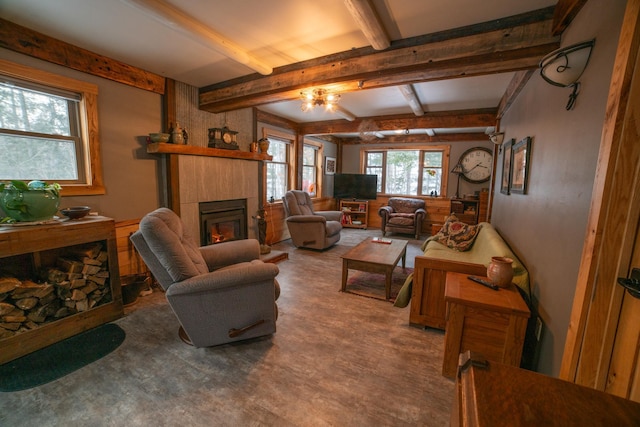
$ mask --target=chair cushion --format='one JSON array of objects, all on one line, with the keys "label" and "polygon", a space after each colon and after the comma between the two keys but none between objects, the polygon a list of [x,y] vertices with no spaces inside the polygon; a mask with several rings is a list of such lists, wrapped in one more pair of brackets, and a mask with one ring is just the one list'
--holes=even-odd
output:
[{"label": "chair cushion", "polygon": [[409,226],[413,226],[415,222],[415,213],[392,213],[389,218],[388,223],[392,225]]},{"label": "chair cushion", "polygon": [[480,229],[480,225],[469,225],[459,221],[457,217],[452,213],[446,220],[441,230],[432,239],[454,250],[462,252],[471,249]]},{"label": "chair cushion", "polygon": [[174,282],[178,282],[208,272],[208,267],[195,242],[185,231],[181,220],[174,212],[166,208],[160,208],[145,216],[140,222],[139,229],[148,245]]}]

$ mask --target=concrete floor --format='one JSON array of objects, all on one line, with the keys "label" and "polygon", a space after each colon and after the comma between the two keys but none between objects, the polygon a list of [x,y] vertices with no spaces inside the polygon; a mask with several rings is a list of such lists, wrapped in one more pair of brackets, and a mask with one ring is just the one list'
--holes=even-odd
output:
[{"label": "concrete floor", "polygon": [[[183,344],[177,335],[178,323],[161,291],[139,298],[116,323],[126,331],[127,337],[117,350],[100,360],[54,382],[26,391],[0,394],[0,426],[363,426],[448,426],[454,391],[454,382],[440,375],[445,335],[442,331],[426,330],[408,326],[409,308],[395,308],[391,303],[340,292],[341,255],[364,238],[381,234],[378,230],[346,230],[339,244],[324,252],[295,249],[288,240],[273,247],[288,252],[289,259],[278,264],[280,271],[278,279],[282,289],[276,334],[270,337],[206,349],[197,349]],[[409,240],[407,266],[411,267],[422,242],[395,235],[391,237]]]}]

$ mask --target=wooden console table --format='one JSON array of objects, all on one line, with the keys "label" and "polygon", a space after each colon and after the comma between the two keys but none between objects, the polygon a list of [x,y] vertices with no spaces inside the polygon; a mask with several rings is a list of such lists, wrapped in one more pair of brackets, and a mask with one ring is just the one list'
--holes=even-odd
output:
[{"label": "wooden console table", "polygon": [[523,369],[491,361],[487,362],[479,355],[464,353],[461,358],[461,364],[456,386],[456,395],[451,415],[451,426],[470,426],[483,427],[508,425],[513,426],[551,427],[588,426],[637,426],[640,419],[640,403],[629,400],[590,388]]},{"label": "wooden console table", "polygon": [[480,353],[489,360],[516,366],[520,365],[527,324],[530,312],[526,304],[513,284],[508,288],[502,288],[496,291],[471,281],[466,274],[448,272],[446,278],[445,299],[447,306],[447,319],[445,337],[445,347],[442,374],[447,377],[455,377],[460,353],[467,351]]},{"label": "wooden console table", "polygon": [[[36,283],[35,274],[43,268],[55,267],[59,258],[67,259],[67,254],[86,244],[100,243],[106,253],[108,277],[102,279],[109,288],[111,294],[108,300],[88,307],[68,316],[53,320],[54,316],[47,316],[45,322],[34,328],[0,340],[0,364],[4,363],[107,322],[117,319],[123,315],[123,309],[120,284],[114,222],[111,218],[97,216],[90,216],[77,220],[62,221],[51,225],[0,227],[0,269],[4,273],[13,272],[19,280],[30,280]],[[29,316],[26,310],[20,317]],[[7,318],[0,321],[7,322]]]}]

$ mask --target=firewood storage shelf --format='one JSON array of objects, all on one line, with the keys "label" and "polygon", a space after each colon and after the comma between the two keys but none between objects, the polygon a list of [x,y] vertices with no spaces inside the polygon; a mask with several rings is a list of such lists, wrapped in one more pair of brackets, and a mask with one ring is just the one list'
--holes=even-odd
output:
[{"label": "firewood storage shelf", "polygon": [[79,220],[69,220],[49,225],[10,227],[4,226],[0,227],[0,270],[18,256],[25,255],[25,259],[30,258],[34,264],[33,268],[44,259],[50,258],[57,250],[74,246],[93,243],[102,243],[106,250],[109,275],[108,279],[111,295],[111,300],[83,311],[43,324],[36,328],[0,340],[0,365],[87,330],[122,317],[123,309],[119,273],[114,219],[98,216],[90,216]]}]

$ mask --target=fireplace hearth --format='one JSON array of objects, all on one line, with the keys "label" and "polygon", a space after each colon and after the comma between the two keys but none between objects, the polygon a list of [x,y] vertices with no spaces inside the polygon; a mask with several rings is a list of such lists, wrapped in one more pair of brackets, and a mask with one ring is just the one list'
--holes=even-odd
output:
[{"label": "fireplace hearth", "polygon": [[231,200],[199,202],[201,245],[207,245],[236,240],[246,239],[248,234],[247,227],[247,199],[235,199]]}]

